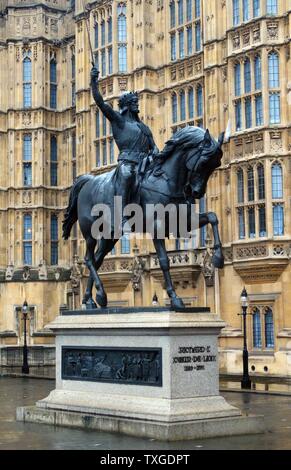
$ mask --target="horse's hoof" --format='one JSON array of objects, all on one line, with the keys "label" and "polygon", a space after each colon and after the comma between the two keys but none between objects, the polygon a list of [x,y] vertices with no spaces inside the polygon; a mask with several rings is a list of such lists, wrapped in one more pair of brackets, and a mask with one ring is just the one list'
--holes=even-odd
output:
[{"label": "horse's hoof", "polygon": [[103,308],[107,307],[107,296],[105,292],[101,293],[97,293],[96,298],[96,300],[98,304],[101,308]]},{"label": "horse's hoof", "polygon": [[215,268],[222,269],[224,266],[224,258],[221,254],[220,256],[215,254],[212,258],[212,263]]},{"label": "horse's hoof", "polygon": [[93,298],[89,298],[88,300],[84,302],[86,306],[86,310],[96,309],[98,308],[96,303],[94,302]]},{"label": "horse's hoof", "polygon": [[181,298],[177,297],[173,297],[172,299],[171,297],[171,306],[174,310],[178,309],[184,309],[185,307],[185,305]]}]

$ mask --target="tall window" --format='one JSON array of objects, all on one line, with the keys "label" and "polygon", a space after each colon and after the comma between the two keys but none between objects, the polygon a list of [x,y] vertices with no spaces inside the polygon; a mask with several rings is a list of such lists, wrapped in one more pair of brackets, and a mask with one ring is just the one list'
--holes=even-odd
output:
[{"label": "tall window", "polygon": [[75,106],[76,101],[76,97],[75,80],[75,54],[72,54],[71,60],[71,64],[72,82],[72,105]]},{"label": "tall window", "polygon": [[57,140],[56,136],[51,136],[50,141],[50,182],[51,186],[57,186],[58,182],[58,166],[57,159],[58,161],[57,148]]},{"label": "tall window", "polygon": [[112,17],[109,17],[107,21],[108,25],[108,33],[107,35],[108,43],[111,43],[112,41]]},{"label": "tall window", "polygon": [[55,59],[50,60],[50,107],[54,109],[56,109],[57,105],[57,65]]},{"label": "tall window", "polygon": [[101,23],[101,46],[104,46],[105,44],[105,23],[104,19]]},{"label": "tall window", "polygon": [[234,68],[234,74],[235,92],[235,96],[240,96],[241,94],[241,67],[239,63],[237,63]]},{"label": "tall window", "polygon": [[188,26],[190,27],[187,27],[187,54],[190,55],[192,54],[193,50],[193,39],[192,26]]},{"label": "tall window", "polygon": [[194,117],[194,91],[192,87],[190,87],[188,91],[188,113],[189,119],[195,118]]},{"label": "tall window", "polygon": [[255,98],[255,102],[256,120],[256,126],[260,126],[263,125],[263,108],[262,95],[257,95]]},{"label": "tall window", "polygon": [[280,236],[284,235],[284,209],[283,204],[273,204],[273,234],[276,236]]},{"label": "tall window", "polygon": [[233,0],[233,24],[234,26],[239,24],[240,22],[240,4],[239,0]]},{"label": "tall window", "polygon": [[27,108],[32,106],[32,68],[30,56],[29,57],[30,53],[28,53],[28,55],[24,58],[23,63],[23,105],[26,109]]},{"label": "tall window", "polygon": [[267,14],[277,15],[278,5],[278,0],[267,0]]},{"label": "tall window", "polygon": [[94,28],[94,41],[95,49],[98,49],[99,45],[98,29],[98,23],[95,23]]},{"label": "tall window", "polygon": [[269,118],[270,124],[279,124],[281,121],[280,99],[280,93],[270,93],[269,96]]},{"label": "tall window", "polygon": [[273,52],[268,55],[268,64],[269,84],[269,88],[279,88],[280,84],[279,67],[279,54],[275,52]]},{"label": "tall window", "polygon": [[247,174],[248,190],[248,201],[254,201],[254,174],[253,169],[251,166],[248,170]]},{"label": "tall window", "polygon": [[250,10],[249,0],[243,0],[243,21],[247,21],[250,19],[250,15],[249,8]]},{"label": "tall window", "polygon": [[246,98],[245,101],[245,120],[246,128],[251,128],[252,126],[252,103],[251,98]]},{"label": "tall window", "polygon": [[102,141],[102,151],[103,165],[106,166],[108,162],[107,161],[107,144],[106,139]]},{"label": "tall window", "polygon": [[128,236],[129,235],[123,235],[123,237],[121,239],[121,254],[130,254],[130,240]]},{"label": "tall window", "polygon": [[74,182],[76,178],[77,174],[76,161],[76,134],[74,131],[72,134],[72,181]]},{"label": "tall window", "polygon": [[192,0],[186,0],[186,17],[187,21],[191,21],[192,19]]},{"label": "tall window", "polygon": [[32,138],[31,134],[25,134],[23,138],[23,185],[26,186],[31,186],[32,184]]},{"label": "tall window", "polygon": [[264,237],[267,235],[266,224],[266,216],[265,205],[261,205],[263,206],[259,206],[258,210],[259,220],[259,237]]},{"label": "tall window", "polygon": [[96,114],[96,136],[97,138],[100,137],[100,112],[98,108],[97,107]]},{"label": "tall window", "polygon": [[25,214],[23,220],[23,261],[24,265],[32,265],[32,218],[31,214]]},{"label": "tall window", "polygon": [[113,62],[112,47],[109,47],[108,50],[108,74],[112,74],[113,72]]},{"label": "tall window", "polygon": [[118,6],[118,41],[122,42],[127,40],[127,34],[126,15],[126,5],[121,3]]},{"label": "tall window", "polygon": [[255,211],[254,207],[249,207],[248,210],[249,234],[249,238],[255,238],[256,234],[255,217]]},{"label": "tall window", "polygon": [[118,47],[118,57],[119,71],[122,72],[126,72],[127,70],[127,46],[125,45],[121,45],[119,46]]},{"label": "tall window", "polygon": [[184,22],[183,7],[183,0],[178,0],[178,24],[182,24]]},{"label": "tall window", "polygon": [[174,93],[172,96],[172,122],[175,123],[177,122],[177,95]]},{"label": "tall window", "polygon": [[203,94],[202,87],[200,84],[197,88],[197,116],[202,116],[203,114]]},{"label": "tall window", "polygon": [[180,30],[179,33],[179,57],[180,59],[184,58],[184,30]]},{"label": "tall window", "polygon": [[196,52],[200,51],[201,49],[201,26],[200,22],[197,22],[195,25],[195,36],[196,48]]},{"label": "tall window", "polygon": [[275,199],[282,199],[283,197],[283,177],[282,166],[278,163],[276,163],[272,165],[272,198]]},{"label": "tall window", "polygon": [[242,122],[241,105],[241,100],[237,100],[235,104],[235,113],[236,127],[236,131],[240,131],[242,128]]},{"label": "tall window", "polygon": [[247,93],[251,92],[251,66],[250,61],[251,60],[247,59],[244,64],[244,83],[245,93]]},{"label": "tall window", "polygon": [[104,48],[101,53],[101,75],[104,76],[106,75],[106,52]]},{"label": "tall window", "polygon": [[107,120],[105,115],[103,113],[102,118],[102,135],[105,137],[107,134]]},{"label": "tall window", "polygon": [[182,121],[186,120],[186,111],[185,96],[185,92],[183,89],[180,93],[180,120]]},{"label": "tall window", "polygon": [[195,18],[199,18],[201,15],[201,0],[195,0]]},{"label": "tall window", "polygon": [[175,7],[175,1],[171,1],[170,6],[170,26],[172,29],[175,25],[176,21],[175,14],[176,16]]},{"label": "tall window", "polygon": [[266,348],[274,348],[274,331],[273,314],[272,309],[268,306],[265,310],[265,344]]},{"label": "tall window", "polygon": [[260,163],[257,167],[257,172],[258,190],[258,196],[260,200],[265,199],[265,183],[264,170],[264,166],[261,164]]},{"label": "tall window", "polygon": [[58,219],[56,215],[52,215],[51,218],[51,265],[57,265],[58,263]]},{"label": "tall window", "polygon": [[171,59],[172,61],[176,60],[177,56],[176,53],[176,35],[174,32],[173,35],[172,33],[170,37],[171,43]]},{"label": "tall window", "polygon": [[244,177],[243,170],[241,169],[239,169],[237,173],[237,197],[238,203],[243,203],[244,201]]},{"label": "tall window", "polygon": [[262,80],[261,61],[261,57],[257,55],[255,58],[255,63],[254,61],[255,69],[255,90],[261,90],[262,86]]},{"label": "tall window", "polygon": [[113,162],[114,164],[114,141],[115,140],[111,139],[109,141],[109,155],[111,165]]},{"label": "tall window", "polygon": [[243,208],[239,208],[238,211],[238,217],[239,235],[239,239],[245,239],[245,219],[244,210]]},{"label": "tall window", "polygon": [[254,17],[258,17],[260,14],[260,0],[253,0],[253,15]]},{"label": "tall window", "polygon": [[261,315],[259,310],[256,306],[253,310],[252,316],[253,328],[253,347],[256,348],[262,348],[262,344],[261,325]]}]

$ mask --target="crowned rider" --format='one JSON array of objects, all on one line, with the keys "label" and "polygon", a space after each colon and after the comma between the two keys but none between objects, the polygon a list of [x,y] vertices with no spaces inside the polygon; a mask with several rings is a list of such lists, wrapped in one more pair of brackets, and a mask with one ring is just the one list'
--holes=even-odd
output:
[{"label": "crowned rider", "polygon": [[150,156],[154,157],[158,155],[159,151],[155,144],[151,130],[138,117],[139,110],[137,93],[127,92],[122,95],[119,100],[119,112],[115,111],[110,105],[105,103],[99,90],[98,83],[99,72],[95,66],[91,71],[91,86],[94,99],[97,105],[102,112],[111,123],[113,136],[119,150],[118,163],[116,175],[115,191],[115,195],[122,197],[122,210],[131,200],[131,193],[136,187],[138,173],[143,173],[148,157]]}]

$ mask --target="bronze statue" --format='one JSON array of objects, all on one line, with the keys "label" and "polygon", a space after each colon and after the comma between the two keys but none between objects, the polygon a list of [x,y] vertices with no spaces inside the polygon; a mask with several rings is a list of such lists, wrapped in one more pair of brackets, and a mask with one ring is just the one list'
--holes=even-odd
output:
[{"label": "bronze statue", "polygon": [[[126,93],[119,99],[120,113],[114,111],[103,99],[98,89],[98,72],[94,66],[91,73],[91,83],[94,99],[101,110],[110,121],[112,125],[113,136],[120,151],[117,168],[110,172],[94,176],[89,174],[80,176],[75,182],[71,190],[69,203],[63,224],[63,238],[68,239],[73,225],[78,220],[87,247],[85,259],[90,275],[83,301],[88,309],[97,307],[92,297],[93,282],[97,291],[96,300],[99,306],[103,307],[107,306],[107,296],[98,273],[105,257],[112,249],[118,240],[112,231],[112,237],[100,239],[96,253],[97,240],[92,236],[92,226],[96,220],[97,216],[92,215],[92,208],[97,204],[106,204],[112,208],[114,201],[114,196],[119,195],[123,198],[123,208],[134,196],[145,215],[147,206],[159,204],[166,206],[170,203],[176,205],[178,218],[181,204],[187,204],[187,216],[190,224],[192,204],[195,200],[202,198],[205,193],[208,180],[213,171],[220,166],[223,153],[221,149],[224,138],[223,132],[217,141],[210,135],[209,131],[193,126],[186,127],[176,132],[166,144],[164,149],[159,154],[149,128],[140,121],[138,115],[138,97],[136,93]],[[183,301],[177,296],[170,276],[168,259],[164,239],[157,236],[159,220],[155,217],[153,241],[164,277],[167,291],[174,309],[180,309],[184,307]],[[211,223],[214,237],[214,251],[212,262],[215,267],[223,268],[224,262],[218,228],[218,219],[214,212],[199,214],[199,228]],[[165,227],[165,238],[170,235],[168,220]],[[144,219],[143,227],[145,232],[147,220]]]}]

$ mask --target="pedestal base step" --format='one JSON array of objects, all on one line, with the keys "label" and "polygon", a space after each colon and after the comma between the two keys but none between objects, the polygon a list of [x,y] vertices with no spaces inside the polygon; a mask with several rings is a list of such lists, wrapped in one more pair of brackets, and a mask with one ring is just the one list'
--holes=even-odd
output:
[{"label": "pedestal base step", "polygon": [[207,419],[203,420],[194,420],[169,423],[120,417],[59,410],[43,409],[36,406],[30,407],[21,407],[17,408],[17,420],[20,421],[38,423],[61,426],[97,430],[97,431],[110,432],[137,437],[152,438],[163,441],[175,441],[201,439],[223,436],[250,434],[256,434],[264,432],[264,420],[263,416],[237,416]]}]

